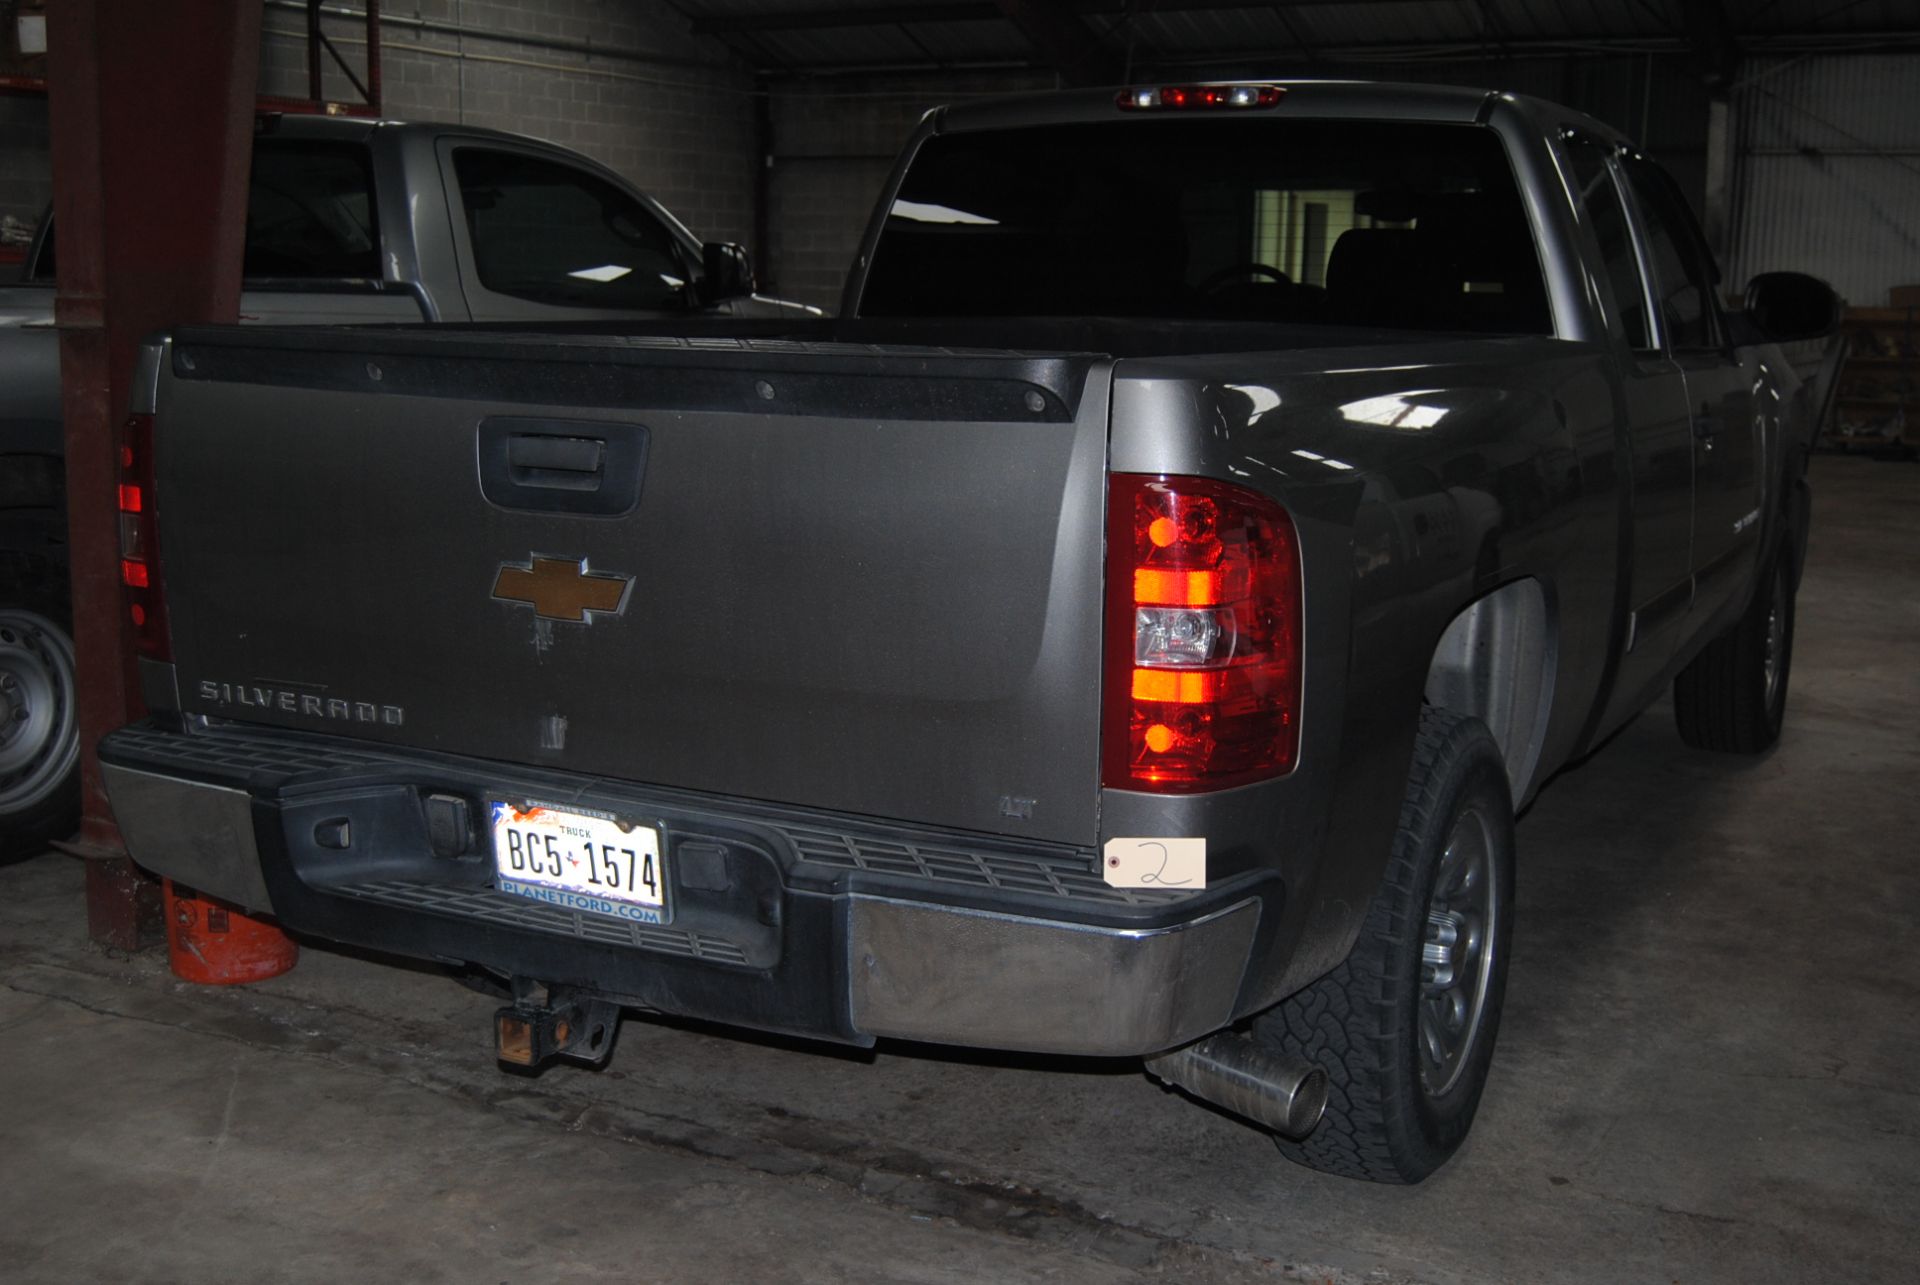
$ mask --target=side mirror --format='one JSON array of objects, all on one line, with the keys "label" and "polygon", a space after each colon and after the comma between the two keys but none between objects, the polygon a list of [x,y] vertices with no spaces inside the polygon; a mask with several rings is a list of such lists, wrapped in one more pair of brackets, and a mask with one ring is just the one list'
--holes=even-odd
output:
[{"label": "side mirror", "polygon": [[1836,292],[1822,280],[1805,274],[1790,272],[1771,272],[1755,276],[1748,285],[1745,297],[1745,312],[1767,339],[1778,343],[1822,338],[1835,334],[1841,323],[1842,303]]},{"label": "side mirror", "polygon": [[700,292],[702,302],[711,305],[725,300],[750,296],[754,291],[754,275],[749,253],[743,246],[733,243],[708,242],[702,246],[703,276]]}]

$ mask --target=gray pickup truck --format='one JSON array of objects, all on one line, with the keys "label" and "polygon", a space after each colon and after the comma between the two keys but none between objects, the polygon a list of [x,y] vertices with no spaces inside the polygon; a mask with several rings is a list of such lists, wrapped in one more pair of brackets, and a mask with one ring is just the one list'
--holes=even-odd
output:
[{"label": "gray pickup truck", "polygon": [[[665,209],[609,170],[567,149],[522,137],[468,127],[296,116],[263,117],[254,145],[240,310],[244,322],[274,324],[563,321],[608,317],[679,317],[695,311],[744,316],[818,315],[815,310],[755,295],[745,255],[737,246],[701,243]],[[67,558],[58,338],[54,329],[55,239],[49,218],[41,223],[18,281],[0,285],[0,858],[34,852],[71,831],[77,796],[72,646],[67,629]]]},{"label": "gray pickup truck", "polygon": [[604,1058],[622,1005],[865,1046],[880,1038],[1145,1060],[1153,1075],[1268,1126],[1297,1161],[1373,1181],[1418,1181],[1461,1143],[1487,1081],[1513,930],[1514,807],[1672,686],[1681,736],[1706,750],[1764,752],[1780,733],[1809,504],[1804,467],[1830,366],[1803,380],[1778,345],[1833,334],[1838,301],[1813,278],[1771,274],[1725,310],[1710,255],[1671,180],[1612,129],[1546,102],[1470,90],[1317,83],[1171,86],[969,104],[930,115],[903,151],[832,321],[479,332],[181,329],[148,347],[128,430],[126,583],[150,717],[100,745],[115,812],[138,862],[310,935],[494,971],[513,991],[496,1022],[502,1059]]}]

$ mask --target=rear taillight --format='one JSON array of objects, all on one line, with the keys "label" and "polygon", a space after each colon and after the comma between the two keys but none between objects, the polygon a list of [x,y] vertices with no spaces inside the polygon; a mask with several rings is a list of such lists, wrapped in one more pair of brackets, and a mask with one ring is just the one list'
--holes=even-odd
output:
[{"label": "rear taillight", "polygon": [[128,417],[120,438],[118,500],[120,530],[120,575],[127,612],[139,654],[153,659],[172,660],[160,569],[154,493],[153,438],[154,416],[139,413]]},{"label": "rear taillight", "polygon": [[1287,773],[1296,761],[1301,690],[1300,569],[1295,529],[1284,508],[1257,493],[1212,479],[1116,474],[1110,478],[1103,781],[1110,788],[1182,793],[1218,789]]}]

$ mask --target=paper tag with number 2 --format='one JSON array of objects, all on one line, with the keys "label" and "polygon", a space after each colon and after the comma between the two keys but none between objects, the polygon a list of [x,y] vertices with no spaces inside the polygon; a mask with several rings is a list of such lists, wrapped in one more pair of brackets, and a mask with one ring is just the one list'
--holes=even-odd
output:
[{"label": "paper tag with number 2", "polygon": [[1205,888],[1206,884],[1206,842],[1205,838],[1115,837],[1104,846],[1102,872],[1106,883],[1113,887],[1180,890]]}]

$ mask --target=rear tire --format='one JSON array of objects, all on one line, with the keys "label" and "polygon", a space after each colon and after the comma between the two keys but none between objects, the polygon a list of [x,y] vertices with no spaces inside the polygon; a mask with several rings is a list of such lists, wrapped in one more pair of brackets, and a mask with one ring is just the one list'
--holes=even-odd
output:
[{"label": "rear tire", "polygon": [[1790,559],[1784,548],[1756,589],[1748,609],[1734,625],[1708,645],[1674,680],[1674,707],[1677,728],[1683,742],[1693,748],[1741,754],[1760,754],[1775,745],[1782,729],[1789,680],[1794,624],[1794,591]]},{"label": "rear tire", "polygon": [[53,587],[30,584],[0,587],[0,863],[15,861],[45,851],[51,841],[71,836],[77,828],[80,798],[76,668],[64,594]]},{"label": "rear tire", "polygon": [[1511,937],[1514,845],[1511,799],[1502,759],[1489,731],[1478,720],[1427,707],[1423,710],[1407,789],[1386,873],[1348,958],[1328,975],[1254,1020],[1254,1038],[1277,1052],[1305,1059],[1328,1072],[1328,1103],[1320,1126],[1302,1141],[1278,1140],[1283,1155],[1327,1173],[1385,1183],[1416,1183],[1441,1166],[1466,1138],[1483,1092],[1497,1034]]}]

